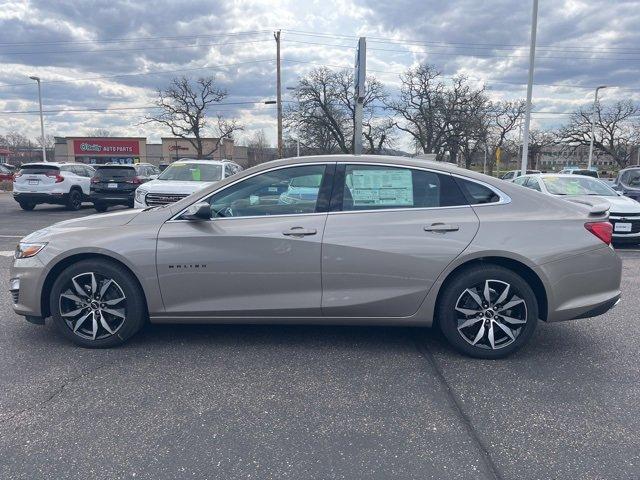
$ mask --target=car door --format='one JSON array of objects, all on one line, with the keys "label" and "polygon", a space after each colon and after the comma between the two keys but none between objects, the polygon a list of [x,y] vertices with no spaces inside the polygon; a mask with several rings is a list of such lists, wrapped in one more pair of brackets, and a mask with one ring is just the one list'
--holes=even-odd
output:
[{"label": "car door", "polygon": [[405,317],[415,313],[438,276],[469,244],[478,230],[479,221],[452,175],[425,170],[381,165],[339,164],[336,174],[336,191],[327,220],[323,242],[322,276],[323,290],[322,307],[323,315],[331,317]]},{"label": "car door", "polygon": [[[212,212],[212,219],[208,221],[188,221],[177,218],[164,223],[159,233],[157,248],[157,272],[166,312],[175,316],[321,316],[321,243],[326,219],[335,163],[322,163],[277,168],[260,173],[231,184],[207,198]],[[290,184],[298,178],[305,178],[316,192],[302,199],[293,199],[286,195]]]}]

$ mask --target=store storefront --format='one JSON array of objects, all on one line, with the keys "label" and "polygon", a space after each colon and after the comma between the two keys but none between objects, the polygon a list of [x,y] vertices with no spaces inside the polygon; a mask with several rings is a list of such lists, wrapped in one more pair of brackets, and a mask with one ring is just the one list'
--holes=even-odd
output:
[{"label": "store storefront", "polygon": [[72,161],[90,164],[103,164],[107,163],[130,164],[144,162],[146,161],[146,138],[134,138],[130,137],[116,138],[66,137],[65,141],[66,145],[66,152],[62,151],[64,148],[60,149],[56,148],[56,160],[61,161]]}]

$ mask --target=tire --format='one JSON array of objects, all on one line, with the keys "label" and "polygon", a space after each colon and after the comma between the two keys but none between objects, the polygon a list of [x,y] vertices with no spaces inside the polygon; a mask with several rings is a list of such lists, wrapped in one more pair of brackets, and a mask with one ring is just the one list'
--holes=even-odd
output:
[{"label": "tire", "polygon": [[[452,346],[462,353],[476,358],[493,359],[505,357],[522,347],[531,337],[535,329],[539,314],[537,300],[531,287],[523,278],[511,270],[495,265],[482,265],[470,267],[456,274],[446,285],[438,301],[436,320],[442,332]],[[487,285],[490,302],[486,301],[485,293]],[[485,304],[478,306],[478,300]]]},{"label": "tire", "polygon": [[68,210],[77,211],[82,207],[82,194],[80,190],[74,188],[69,192],[66,204]]},{"label": "tire", "polygon": [[27,211],[31,211],[35,209],[36,203],[32,202],[19,202],[20,207],[24,210]]},{"label": "tire", "polygon": [[[78,345],[88,348],[106,348],[122,344],[140,330],[146,321],[147,313],[143,292],[133,276],[123,267],[107,260],[96,259],[80,261],[66,268],[58,277],[52,287],[49,300],[51,315],[56,328],[67,338]],[[92,278],[96,280],[92,288]]]},{"label": "tire", "polygon": [[99,203],[95,202],[94,205],[94,209],[98,212],[103,213],[101,212],[106,212],[108,208],[108,205],[104,203]]}]

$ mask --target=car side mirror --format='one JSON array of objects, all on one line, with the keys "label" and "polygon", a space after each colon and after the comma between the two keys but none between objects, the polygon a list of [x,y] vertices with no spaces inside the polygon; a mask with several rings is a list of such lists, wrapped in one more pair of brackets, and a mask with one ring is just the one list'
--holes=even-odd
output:
[{"label": "car side mirror", "polygon": [[187,220],[196,221],[211,220],[211,208],[209,202],[199,202],[190,206],[186,209],[182,215],[182,218]]}]

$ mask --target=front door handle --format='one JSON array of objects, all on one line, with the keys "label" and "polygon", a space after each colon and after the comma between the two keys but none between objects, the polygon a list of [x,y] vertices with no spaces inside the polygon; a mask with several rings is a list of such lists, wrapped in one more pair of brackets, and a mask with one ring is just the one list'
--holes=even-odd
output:
[{"label": "front door handle", "polygon": [[443,233],[457,231],[460,229],[459,225],[440,223],[434,223],[424,227],[424,230],[428,232],[436,232]]},{"label": "front door handle", "polygon": [[315,229],[306,229],[302,227],[293,227],[288,230],[281,233],[286,236],[291,236],[300,237],[313,235],[317,234],[317,230]]}]

